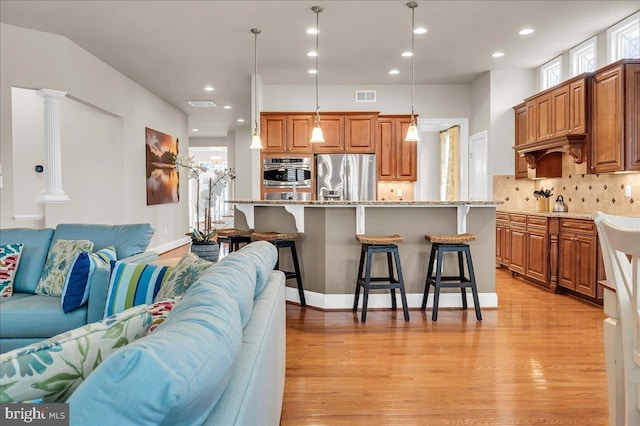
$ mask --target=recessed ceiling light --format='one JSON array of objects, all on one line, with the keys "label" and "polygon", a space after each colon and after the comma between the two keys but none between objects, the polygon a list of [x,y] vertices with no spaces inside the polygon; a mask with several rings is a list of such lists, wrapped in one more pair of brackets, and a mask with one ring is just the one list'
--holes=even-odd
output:
[{"label": "recessed ceiling light", "polygon": [[195,132],[199,132],[199,129],[197,128],[193,128],[192,131]]},{"label": "recessed ceiling light", "polygon": [[238,121],[236,122],[240,122],[241,123],[245,121],[244,119],[240,118],[236,120]]},{"label": "recessed ceiling light", "polygon": [[226,105],[222,108],[227,109],[232,109],[232,106],[230,105]]},{"label": "recessed ceiling light", "polygon": [[311,69],[307,71],[309,72],[307,73],[312,74],[316,74],[319,72],[315,69]]},{"label": "recessed ceiling light", "polygon": [[393,69],[388,72],[391,75],[398,75],[400,73],[399,70],[395,69]]},{"label": "recessed ceiling light", "polygon": [[416,34],[423,34],[427,33],[428,30],[426,28],[422,27],[416,27],[413,32]]},{"label": "recessed ceiling light", "polygon": [[311,57],[315,57],[318,56],[318,53],[314,51],[311,51],[307,53],[307,56]]},{"label": "recessed ceiling light", "polygon": [[306,30],[306,33],[311,35],[315,35],[319,33],[319,31],[315,28],[310,28]]},{"label": "recessed ceiling light", "polygon": [[204,90],[209,92],[214,91],[214,87],[210,86],[206,86],[204,89]]},{"label": "recessed ceiling light", "polygon": [[216,104],[212,101],[188,101],[188,104],[193,107],[207,108],[216,107]]},{"label": "recessed ceiling light", "polygon": [[413,56],[413,53],[409,51],[405,51],[404,53],[403,51],[401,55],[404,57],[409,57]]},{"label": "recessed ceiling light", "polygon": [[491,56],[495,58],[503,57],[505,54],[504,52],[496,51],[498,52],[494,52]]},{"label": "recessed ceiling light", "polygon": [[529,28],[525,28],[519,31],[520,36],[521,35],[527,35],[531,34],[535,32],[533,29]]}]

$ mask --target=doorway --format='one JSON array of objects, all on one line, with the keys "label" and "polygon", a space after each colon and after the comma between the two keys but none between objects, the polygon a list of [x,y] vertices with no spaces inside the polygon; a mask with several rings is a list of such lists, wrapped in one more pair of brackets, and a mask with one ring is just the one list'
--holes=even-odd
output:
[{"label": "doorway", "polygon": [[483,201],[488,199],[488,173],[487,171],[488,131],[483,131],[472,135],[469,139],[469,200],[476,201]]}]

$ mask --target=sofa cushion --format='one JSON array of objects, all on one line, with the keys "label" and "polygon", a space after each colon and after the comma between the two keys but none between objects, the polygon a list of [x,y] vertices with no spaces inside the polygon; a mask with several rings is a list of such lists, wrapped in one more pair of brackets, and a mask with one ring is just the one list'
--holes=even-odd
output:
[{"label": "sofa cushion", "polygon": [[148,224],[103,225],[89,224],[59,224],[56,228],[53,237],[53,241],[60,239],[72,240],[85,239],[91,240],[94,244],[94,250],[99,250],[109,246],[114,246],[118,255],[118,259],[122,259],[145,251],[154,233],[154,229]]},{"label": "sofa cushion", "polygon": [[196,281],[204,271],[205,271],[214,263],[203,259],[192,253],[186,253],[176,265],[162,285],[156,297],[157,300],[168,298],[174,298],[183,295],[188,287]]},{"label": "sofa cushion", "polygon": [[242,332],[237,304],[221,289],[200,280],[191,286],[163,324],[154,332],[122,348],[115,354],[106,359],[79,387],[69,399],[70,417],[78,424],[91,424],[100,418],[109,419],[110,424],[126,425],[201,424],[228,385],[241,344]]},{"label": "sofa cushion", "polygon": [[239,252],[234,252],[224,257],[221,261],[216,263],[207,271],[202,275],[201,280],[221,288],[231,297],[237,302],[240,311],[242,328],[246,325],[250,317],[253,304],[256,281],[256,265]]},{"label": "sofa cushion", "polygon": [[14,292],[34,293],[39,281],[46,260],[53,234],[53,229],[40,229],[14,228],[12,229],[2,229],[0,233],[0,244],[4,244],[23,243],[23,248],[21,258],[21,268],[19,268],[15,278],[14,287]]},{"label": "sofa cushion", "polygon": [[87,308],[84,306],[69,313],[65,314],[60,306],[60,298],[55,297],[22,293],[16,293],[10,298],[4,299],[0,309],[0,337],[5,338],[38,338],[45,339],[55,335],[81,326],[86,324]]},{"label": "sofa cushion", "polygon": [[13,287],[20,260],[23,244],[19,243],[14,244],[0,245],[0,297],[10,297],[13,293]]},{"label": "sofa cushion", "polygon": [[83,252],[79,253],[72,263],[65,279],[62,294],[62,308],[65,313],[74,310],[88,302],[90,285],[94,273],[97,267],[110,267],[110,261],[117,261],[117,255],[114,247],[110,246],[94,253]]},{"label": "sofa cushion", "polygon": [[121,262],[115,262],[111,274],[104,316],[105,317],[121,312],[133,306],[152,303],[162,284],[167,278],[173,267],[148,264],[141,264]]},{"label": "sofa cushion", "polygon": [[80,252],[90,252],[93,248],[93,243],[88,240],[58,240],[52,242],[47,255],[47,260],[43,269],[40,280],[36,288],[35,293],[40,295],[61,296],[66,276],[71,264]]},{"label": "sofa cushion", "polygon": [[265,241],[257,241],[242,247],[239,251],[229,254],[240,253],[256,266],[257,277],[254,296],[257,296],[263,289],[278,259],[278,251],[273,244]]},{"label": "sofa cushion", "polygon": [[86,325],[53,337],[45,341],[0,355],[0,379],[3,383],[0,395],[0,402],[16,402],[38,398],[42,398],[45,402],[63,402],[94,369],[115,350],[147,334],[147,330],[151,322],[151,315],[146,306],[140,306],[126,311],[102,321]]}]

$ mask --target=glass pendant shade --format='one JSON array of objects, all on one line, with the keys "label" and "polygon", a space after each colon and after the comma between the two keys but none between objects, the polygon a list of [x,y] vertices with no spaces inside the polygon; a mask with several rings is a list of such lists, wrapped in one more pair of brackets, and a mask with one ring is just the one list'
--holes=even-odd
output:
[{"label": "glass pendant shade", "polygon": [[407,130],[407,133],[405,139],[406,142],[415,142],[420,141],[420,139],[417,127],[414,121],[409,126]]},{"label": "glass pendant shade", "polygon": [[263,145],[262,144],[260,135],[256,132],[253,133],[250,149],[255,149],[259,150],[263,149]]},{"label": "glass pendant shade", "polygon": [[312,131],[311,140],[310,138],[310,143],[324,143],[325,141],[321,127],[320,126],[317,122]]}]

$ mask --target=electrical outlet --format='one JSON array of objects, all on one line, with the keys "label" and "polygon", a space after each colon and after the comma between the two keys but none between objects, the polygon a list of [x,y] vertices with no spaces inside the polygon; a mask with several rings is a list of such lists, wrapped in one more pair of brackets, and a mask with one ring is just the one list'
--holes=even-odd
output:
[{"label": "electrical outlet", "polygon": [[630,184],[626,184],[625,187],[625,197],[630,198],[631,196],[631,186]]}]

